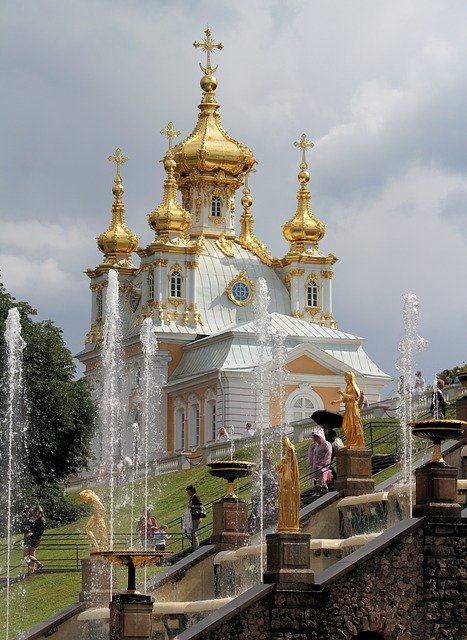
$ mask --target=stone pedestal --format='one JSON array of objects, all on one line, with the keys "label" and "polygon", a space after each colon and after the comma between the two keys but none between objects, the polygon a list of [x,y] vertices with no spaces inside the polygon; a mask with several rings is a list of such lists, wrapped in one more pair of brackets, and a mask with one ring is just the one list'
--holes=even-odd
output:
[{"label": "stone pedestal", "polygon": [[[82,588],[79,597],[79,602],[84,602],[95,607],[107,607],[111,596],[110,588],[112,576],[111,567],[108,563],[97,558],[90,558],[81,560],[82,582]],[[116,573],[114,570],[113,575],[113,588],[115,588],[116,582]]]},{"label": "stone pedestal", "polygon": [[314,573],[311,568],[311,552],[310,545],[311,535],[303,533],[290,533],[278,532],[278,533],[266,535],[267,547],[267,569],[264,575],[264,583],[276,583],[277,590],[296,590],[300,591],[309,589],[314,582]]},{"label": "stone pedestal", "polygon": [[461,450],[461,466],[460,471],[461,471],[460,475],[461,479],[467,479],[467,445],[466,443]]},{"label": "stone pedestal", "polygon": [[[456,418],[463,421],[467,422],[467,396],[463,396],[463,397],[457,400],[456,403]],[[467,433],[464,433],[464,437],[466,437],[467,439]]]},{"label": "stone pedestal", "polygon": [[234,549],[245,545],[248,541],[249,536],[248,531],[248,521],[247,504],[243,501],[236,499],[225,498],[213,504],[213,529],[211,537],[211,543],[218,545],[220,550],[225,550]]},{"label": "stone pedestal", "polygon": [[416,504],[413,506],[412,513],[414,517],[429,516],[438,516],[461,517],[461,508],[457,501],[457,485],[458,469],[437,463],[431,463],[415,470],[416,484]]},{"label": "stone pedestal", "polygon": [[153,618],[153,600],[151,596],[139,594],[130,594],[124,593],[115,595],[110,603],[110,627],[109,640],[151,640],[152,636]]},{"label": "stone pedestal", "polygon": [[361,495],[370,493],[374,491],[374,482],[372,478],[371,459],[371,451],[364,449],[354,449],[346,447],[338,450],[336,458],[337,472],[337,477],[334,483],[334,487],[336,491],[341,491],[347,496]]}]

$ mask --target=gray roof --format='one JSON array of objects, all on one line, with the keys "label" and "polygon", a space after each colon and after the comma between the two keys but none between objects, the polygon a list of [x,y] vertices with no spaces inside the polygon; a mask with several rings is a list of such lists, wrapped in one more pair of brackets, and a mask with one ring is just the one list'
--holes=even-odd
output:
[{"label": "gray roof", "polygon": [[[312,358],[320,360],[337,373],[350,368],[361,375],[379,378],[390,379],[368,356],[363,349],[361,338],[277,313],[272,313],[270,319],[271,332],[280,332],[284,334],[284,345],[291,359],[301,348],[306,347]],[[186,346],[184,355],[169,381],[179,381],[186,378],[195,377],[209,371],[218,370],[249,370],[258,365],[259,357],[257,339],[254,331],[256,323],[250,322],[240,326],[232,327]]]}]

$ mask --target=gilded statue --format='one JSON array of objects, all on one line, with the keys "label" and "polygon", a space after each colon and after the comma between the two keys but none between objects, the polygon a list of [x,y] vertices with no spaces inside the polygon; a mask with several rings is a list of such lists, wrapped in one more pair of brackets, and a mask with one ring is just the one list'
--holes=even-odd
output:
[{"label": "gilded statue", "polygon": [[[106,522],[104,518],[106,509],[95,492],[89,489],[85,489],[78,494],[82,502],[86,504],[90,504],[92,510],[92,514],[84,528],[84,532],[91,542],[93,551],[97,551],[108,548],[108,538]],[[97,539],[93,532],[95,528],[97,537]]]},{"label": "gilded statue", "polygon": [[354,372],[348,371],[344,375],[346,386],[344,391],[339,391],[341,398],[333,401],[331,404],[337,404],[344,403],[345,409],[343,419],[343,428],[346,438],[348,448],[365,448],[363,428],[358,403],[361,393],[359,388],[356,383]]},{"label": "gilded statue", "polygon": [[278,532],[300,532],[299,518],[300,504],[300,495],[299,472],[295,448],[287,436],[282,436],[283,452],[283,456],[280,462],[276,466],[279,478],[279,499]]}]

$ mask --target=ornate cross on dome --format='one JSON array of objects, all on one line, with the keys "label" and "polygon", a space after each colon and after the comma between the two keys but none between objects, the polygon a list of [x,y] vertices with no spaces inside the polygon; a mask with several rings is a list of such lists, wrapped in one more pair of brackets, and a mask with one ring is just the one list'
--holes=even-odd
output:
[{"label": "ornate cross on dome", "polygon": [[161,130],[160,129],[160,134],[165,136],[168,138],[169,142],[169,151],[171,151],[173,142],[173,138],[174,138],[180,135],[180,131],[175,130],[173,123],[174,122],[169,122],[166,128]]},{"label": "ornate cross on dome", "polygon": [[302,164],[306,165],[306,150],[314,147],[314,143],[308,140],[306,135],[307,134],[303,133],[299,141],[295,141],[293,144],[297,147],[302,149]]},{"label": "ornate cross on dome", "polygon": [[120,177],[120,165],[123,164],[128,161],[128,157],[124,156],[121,149],[117,148],[114,154],[115,155],[112,155],[108,156],[108,160],[116,163],[117,167],[117,176]]},{"label": "ornate cross on dome", "polygon": [[199,48],[201,47],[207,54],[207,62],[206,67],[203,67],[200,62],[200,67],[205,74],[208,75],[216,71],[217,66],[213,69],[211,66],[211,60],[210,56],[212,52],[216,49],[222,50],[224,45],[221,43],[216,43],[212,40],[210,31],[209,27],[204,31],[206,38],[202,41],[196,41],[193,43],[194,47]]}]

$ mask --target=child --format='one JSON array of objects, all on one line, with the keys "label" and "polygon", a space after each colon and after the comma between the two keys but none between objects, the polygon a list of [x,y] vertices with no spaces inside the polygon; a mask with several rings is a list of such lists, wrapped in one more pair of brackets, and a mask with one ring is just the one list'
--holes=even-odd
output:
[{"label": "child", "polygon": [[155,531],[153,540],[154,542],[154,546],[155,550],[161,551],[165,551],[166,547],[166,540],[172,537],[168,533],[168,529],[167,525],[162,525]]}]

